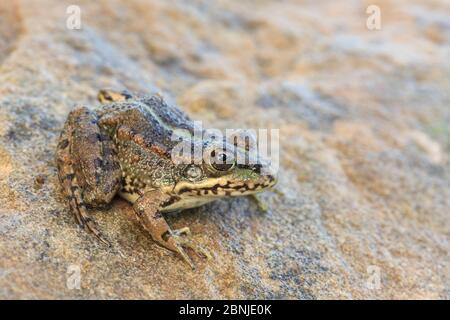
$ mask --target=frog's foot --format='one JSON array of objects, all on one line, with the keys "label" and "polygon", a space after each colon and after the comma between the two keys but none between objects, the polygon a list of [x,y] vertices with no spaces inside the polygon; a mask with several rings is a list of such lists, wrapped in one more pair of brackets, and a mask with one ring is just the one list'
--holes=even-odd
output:
[{"label": "frog's foot", "polygon": [[[82,228],[85,228],[95,235],[95,237],[103,243],[110,247],[112,245],[104,238],[102,234],[98,229],[97,225],[93,219],[88,214],[86,206],[83,201],[80,193],[81,189],[77,185],[72,183],[70,186],[71,195],[66,198],[68,198],[70,207],[72,212],[73,212],[78,223]],[[63,186],[65,185],[63,182]]]},{"label": "frog's foot", "polygon": [[168,231],[161,236],[161,239],[156,240],[159,244],[168,249],[175,252],[179,253],[185,262],[193,269],[195,269],[195,266],[185,249],[190,249],[195,252],[199,256],[205,258],[209,260],[211,257],[210,253],[190,239],[189,237],[191,234],[189,227],[185,227],[177,230],[173,230]]},{"label": "frog's foot", "polygon": [[171,232],[171,236],[175,238],[177,241],[177,243],[183,247],[188,248],[192,250],[199,256],[203,258],[205,258],[209,260],[212,259],[211,254],[205,249],[190,239],[191,233],[190,229],[188,227],[184,227],[184,228],[174,230]]},{"label": "frog's foot", "polygon": [[188,265],[193,269],[195,269],[195,266],[193,262],[184,249],[183,246],[181,239],[181,235],[180,235],[169,231],[162,235],[161,240],[157,239],[153,239],[156,241],[161,245],[167,249],[168,249],[179,254]]},{"label": "frog's foot", "polygon": [[98,240],[109,247],[111,247],[112,246],[110,242],[104,238],[102,234],[98,229],[97,224],[89,217],[82,215],[80,218],[82,222],[81,221],[80,225],[85,225],[90,232],[93,233]]},{"label": "frog's foot", "polygon": [[172,231],[163,216],[158,210],[158,208],[169,200],[170,200],[170,196],[157,190],[149,191],[136,201],[134,205],[135,212],[139,220],[152,237],[157,243],[165,248],[177,253],[194,269],[196,267],[184,249],[189,248],[198,254],[209,258],[210,254],[205,250],[191,241],[189,239],[190,231],[187,227]]},{"label": "frog's foot", "polygon": [[249,195],[250,199],[254,201],[256,204],[259,210],[265,213],[268,212],[268,207],[267,203],[258,198],[256,194],[253,194]]},{"label": "frog's foot", "polygon": [[59,175],[60,181],[64,189],[63,189],[66,194],[68,194],[66,197],[69,203],[72,212],[73,212],[78,223],[82,228],[85,228],[94,234],[96,238],[106,245],[111,246],[111,245],[108,241],[104,239],[102,233],[98,230],[97,225],[93,219],[90,216],[81,195],[81,189],[78,185],[76,181],[75,175],[70,173],[64,176]]}]

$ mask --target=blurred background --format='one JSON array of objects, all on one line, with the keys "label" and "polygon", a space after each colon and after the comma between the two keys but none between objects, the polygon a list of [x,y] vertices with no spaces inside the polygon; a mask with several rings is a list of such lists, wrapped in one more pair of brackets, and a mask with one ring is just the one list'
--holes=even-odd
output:
[{"label": "blurred background", "polygon": [[[234,298],[285,299],[450,298],[450,158],[450,3],[444,0],[352,1],[209,1],[105,0],[101,1],[1,0],[0,13],[0,298],[64,298],[171,299]],[[163,94],[167,101],[177,104],[194,119],[203,121],[204,127],[280,129],[280,165],[278,190],[260,195],[269,208],[265,214],[248,198],[220,200],[203,207],[167,217],[173,228],[190,226],[196,242],[212,251],[214,259],[208,262],[193,256],[198,267],[193,273],[176,255],[159,248],[133,218],[131,205],[117,198],[108,212],[94,212],[94,217],[114,248],[106,248],[77,226],[61,196],[56,177],[54,154],[57,138],[69,111],[79,105],[95,108],[97,91],[102,87]]]}]

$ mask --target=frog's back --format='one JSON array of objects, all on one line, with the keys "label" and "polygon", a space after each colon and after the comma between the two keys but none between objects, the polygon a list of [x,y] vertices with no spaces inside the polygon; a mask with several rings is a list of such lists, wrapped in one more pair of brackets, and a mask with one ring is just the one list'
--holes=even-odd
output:
[{"label": "frog's back", "polygon": [[169,152],[178,141],[172,141],[172,135],[174,131],[179,129],[186,130],[192,134],[193,132],[193,122],[185,113],[175,106],[167,104],[161,97],[156,95],[150,96],[141,95],[135,96],[123,101],[118,101],[103,105],[97,112],[101,122],[106,123],[115,123],[117,118],[121,121],[117,121],[121,126],[131,128],[132,134],[141,136],[147,146],[152,147],[159,147]]},{"label": "frog's back", "polygon": [[138,102],[142,102],[145,106],[145,110],[150,113],[152,117],[157,117],[167,126],[171,128],[178,129],[184,129],[189,130],[191,133],[193,129],[193,124],[191,119],[182,111],[178,107],[168,104],[164,101],[162,97],[155,95],[151,96],[143,96],[137,99]]}]

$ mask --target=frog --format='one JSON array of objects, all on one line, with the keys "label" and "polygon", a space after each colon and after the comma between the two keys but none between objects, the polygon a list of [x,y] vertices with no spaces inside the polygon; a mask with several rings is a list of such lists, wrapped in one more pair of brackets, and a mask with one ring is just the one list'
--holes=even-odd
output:
[{"label": "frog", "polygon": [[[104,89],[96,95],[100,105],[93,109],[83,106],[74,108],[69,114],[64,124],[57,144],[56,159],[58,178],[65,199],[78,224],[91,233],[102,243],[111,246],[110,241],[106,240],[92,217],[91,210],[108,208],[115,196],[120,196],[131,204],[136,218],[157,244],[178,254],[190,267],[196,268],[186,249],[210,258],[208,251],[192,242],[190,228],[171,229],[163,214],[194,208],[224,197],[251,196],[269,189],[275,185],[277,178],[274,173],[263,169],[264,164],[257,161],[248,161],[242,164],[236,162],[236,152],[248,153],[248,146],[241,146],[224,141],[216,142],[195,140],[196,144],[206,150],[208,145],[209,156],[198,161],[174,161],[173,151],[178,146],[181,135],[176,139],[172,138],[176,132],[193,135],[195,128],[195,122],[176,105],[167,103],[161,94],[146,94]],[[234,153],[230,151],[234,147]]]}]

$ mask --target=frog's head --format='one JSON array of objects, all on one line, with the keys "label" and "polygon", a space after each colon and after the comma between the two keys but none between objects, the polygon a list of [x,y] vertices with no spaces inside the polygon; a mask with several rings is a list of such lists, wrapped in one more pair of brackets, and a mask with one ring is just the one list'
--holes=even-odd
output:
[{"label": "frog's head", "polygon": [[276,175],[268,170],[268,165],[261,160],[258,156],[254,157],[250,156],[248,151],[229,145],[206,149],[207,156],[202,159],[201,163],[192,163],[180,167],[180,178],[173,189],[173,193],[182,198],[187,197],[200,197],[213,198],[231,196],[243,196],[256,193],[261,192],[275,185],[276,181]]}]

